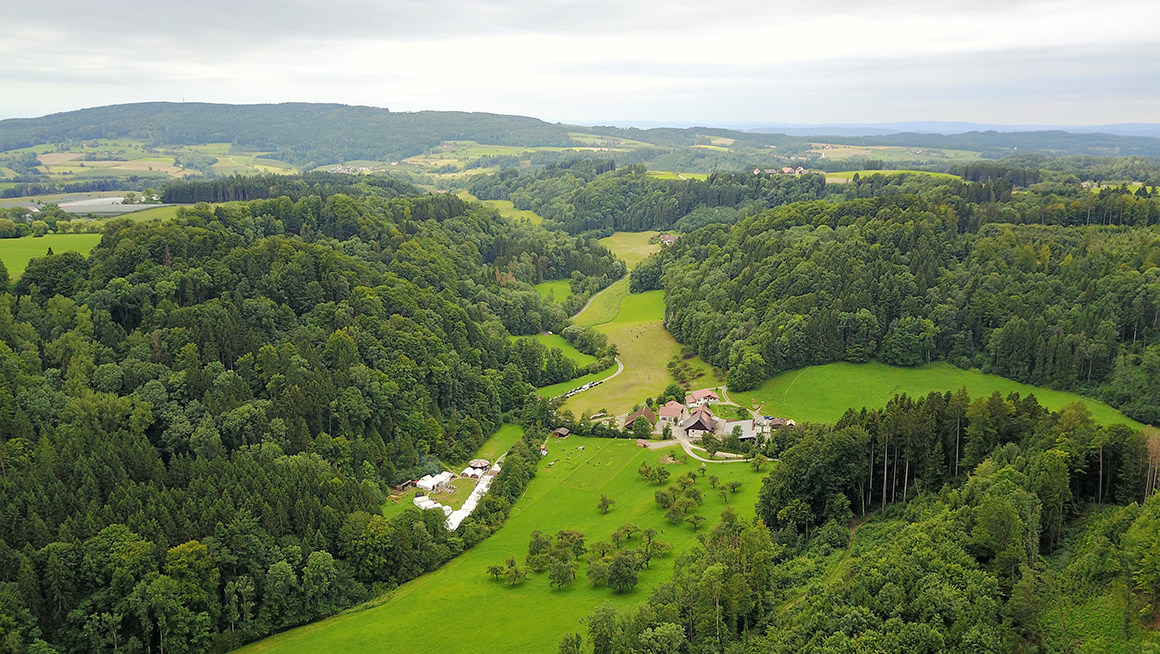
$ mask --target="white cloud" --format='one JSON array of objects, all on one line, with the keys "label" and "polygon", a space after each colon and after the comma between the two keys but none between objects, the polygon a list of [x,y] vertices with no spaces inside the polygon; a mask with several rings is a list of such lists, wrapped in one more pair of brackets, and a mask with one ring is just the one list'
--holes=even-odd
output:
[{"label": "white cloud", "polygon": [[182,99],[219,102],[327,101],[388,106],[394,110],[447,109],[499,111],[566,120],[856,122],[930,119],[1073,124],[1156,120],[1160,106],[1160,47],[1154,36],[1160,3],[1117,0],[1096,3],[1067,0],[834,2],[627,2],[612,0],[484,3],[456,1],[314,2],[208,0],[169,6],[136,0],[112,4],[51,0],[6,9],[8,27],[0,37],[0,116],[30,115],[116,102]]}]

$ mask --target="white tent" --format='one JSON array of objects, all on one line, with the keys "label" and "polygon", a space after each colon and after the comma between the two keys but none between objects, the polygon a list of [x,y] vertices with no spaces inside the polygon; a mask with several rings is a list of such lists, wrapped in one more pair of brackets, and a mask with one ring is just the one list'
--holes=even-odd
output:
[{"label": "white tent", "polygon": [[425,476],[416,481],[415,485],[422,490],[427,491],[431,491],[439,483],[429,475],[425,475]]}]

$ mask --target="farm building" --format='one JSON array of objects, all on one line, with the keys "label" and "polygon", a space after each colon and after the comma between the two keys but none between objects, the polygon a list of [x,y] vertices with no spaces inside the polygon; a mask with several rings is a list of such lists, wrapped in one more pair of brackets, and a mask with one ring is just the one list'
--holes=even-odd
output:
[{"label": "farm building", "polygon": [[563,427],[561,427],[554,430],[552,434],[558,438],[567,438],[570,434],[570,430]]},{"label": "farm building", "polygon": [[706,407],[702,406],[693,411],[691,415],[680,425],[690,439],[695,439],[700,440],[707,433],[712,434],[716,432],[717,421],[712,412]]},{"label": "farm building", "polygon": [[710,402],[715,402],[719,401],[719,396],[713,389],[701,389],[693,392],[686,396],[686,404],[691,408],[702,406]]},{"label": "farm building", "polygon": [[663,234],[658,237],[658,241],[663,245],[672,245],[677,241],[677,237],[673,235],[667,234]]},{"label": "farm building", "polygon": [[671,400],[659,409],[659,417],[661,421],[670,422],[675,422],[679,421],[684,412],[684,405],[674,400]]},{"label": "farm building", "polygon": [[645,406],[629,414],[624,423],[626,427],[630,426],[638,419],[642,417],[647,420],[650,426],[655,425],[657,419],[655,414],[646,406]]}]

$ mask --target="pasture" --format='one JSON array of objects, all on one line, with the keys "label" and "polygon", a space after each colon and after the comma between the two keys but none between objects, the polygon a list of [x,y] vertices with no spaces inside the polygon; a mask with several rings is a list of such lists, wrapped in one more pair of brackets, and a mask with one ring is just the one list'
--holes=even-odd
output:
[{"label": "pasture", "polygon": [[51,234],[41,237],[31,237],[0,239],[0,259],[8,270],[10,278],[14,280],[22,274],[31,259],[44,256],[50,247],[56,255],[68,251],[76,251],[87,257],[90,251],[100,242],[102,234]]},{"label": "pasture", "polygon": [[706,180],[710,174],[706,173],[692,173],[669,171],[658,171],[650,170],[647,174],[651,177],[659,179],[674,180],[686,180],[691,179]]},{"label": "pasture", "polygon": [[[346,654],[441,651],[469,654],[499,652],[526,653],[552,651],[563,634],[582,629],[581,619],[606,600],[618,606],[644,601],[657,584],[668,579],[679,555],[695,545],[697,534],[689,524],[672,525],[653,501],[656,485],[645,482],[636,471],[642,461],[656,466],[664,454],[680,454],[679,448],[652,450],[635,447],[634,441],[572,437],[562,440],[550,439],[548,455],[540,461],[538,473],[502,528],[480,544],[435,571],[398,588],[387,601],[363,610],[355,609],[326,620],[279,634],[238,651],[246,653],[298,654],[308,652],[340,651]],[[630,592],[618,595],[605,587],[593,587],[585,577],[586,563],[581,563],[575,584],[560,591],[549,586],[546,573],[534,574],[514,588],[487,575],[487,568],[515,557],[522,567],[531,531],[538,529],[549,535],[566,528],[584,532],[589,544],[610,538],[612,532],[629,521],[643,529],[656,528],[660,539],[673,545],[675,550],[640,573],[640,583]],[[741,490],[723,503],[702,476],[697,483],[705,499],[694,512],[709,519],[703,529],[716,522],[722,509],[729,506],[745,519],[752,519],[761,476],[745,464],[714,463],[708,468],[724,482],[741,481]],[[667,465],[674,477],[698,469],[700,465],[676,463]],[[617,501],[605,516],[595,506],[602,493]],[[624,546],[637,547],[639,535]]]},{"label": "pasture", "polygon": [[624,261],[630,270],[650,255],[660,249],[659,243],[649,243],[650,239],[659,235],[659,231],[647,231],[645,232],[617,232],[610,236],[599,240],[599,242]]},{"label": "pasture", "polygon": [[812,153],[824,154],[827,159],[845,159],[855,157],[862,157],[878,159],[888,162],[940,161],[971,161],[980,159],[980,152],[960,150],[891,146],[857,146],[823,143],[813,143]]},{"label": "pasture", "polygon": [[[680,346],[663,326],[664,308],[664,294],[659,290],[636,294],[627,294],[627,280],[622,280],[605,292],[618,299],[619,303],[612,318],[595,324],[597,329],[607,335],[610,342],[616,345],[625,368],[621,374],[605,383],[568,399],[562,407],[578,415],[584,412],[593,413],[606,409],[614,415],[627,411],[648,397],[659,395],[672,380],[667,367],[669,360],[680,352]],[[711,367],[695,356],[688,362],[703,375],[693,382],[694,387],[710,386],[720,382],[712,373]],[[582,316],[595,313],[606,314],[608,303],[602,303],[598,309],[595,302]],[[614,288],[623,283],[623,289]]]},{"label": "pasture", "polygon": [[590,299],[589,303],[572,319],[575,324],[582,327],[589,327],[609,322],[615,319],[619,312],[622,300],[629,295],[629,279],[626,277],[612,284]]},{"label": "pasture", "polygon": [[570,284],[570,280],[555,280],[544,282],[534,286],[542,298],[547,299],[550,295],[556,302],[560,302],[569,298],[572,294]]},{"label": "pasture", "polygon": [[877,362],[858,364],[839,362],[786,372],[766,381],[754,391],[728,393],[730,399],[746,407],[757,403],[764,406],[764,413],[793,419],[797,421],[836,422],[848,408],[882,407],[896,394],[906,393],[911,396],[921,396],[933,391],[941,392],[952,391],[965,387],[972,398],[987,396],[997,390],[1004,395],[1017,391],[1022,397],[1032,392],[1040,403],[1054,412],[1073,402],[1079,401],[1087,405],[1096,421],[1102,424],[1124,423],[1138,429],[1142,426],[1106,404],[1070,393],[1031,386],[1001,377],[956,368],[946,363],[934,363],[918,368],[901,368]]}]

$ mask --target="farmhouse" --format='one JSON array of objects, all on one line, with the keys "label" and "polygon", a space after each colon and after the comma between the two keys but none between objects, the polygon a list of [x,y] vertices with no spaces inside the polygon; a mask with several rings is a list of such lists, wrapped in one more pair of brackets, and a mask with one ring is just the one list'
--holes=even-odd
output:
[{"label": "farmhouse", "polygon": [[701,406],[694,410],[690,416],[680,425],[685,431],[690,440],[694,439],[701,440],[706,432],[711,434],[716,432],[716,419],[712,413],[707,407]]},{"label": "farmhouse", "polygon": [[691,392],[686,398],[686,403],[690,408],[699,407],[710,402],[714,402],[719,401],[719,397],[717,393],[710,389],[703,389]]},{"label": "farmhouse", "polygon": [[663,234],[658,237],[658,241],[663,245],[672,245],[677,241],[677,237],[673,235],[669,234]]},{"label": "farmhouse", "polygon": [[646,406],[645,406],[630,414],[626,419],[624,423],[626,427],[630,426],[638,419],[642,417],[647,420],[650,426],[650,427],[656,424],[657,419],[655,414]]},{"label": "farmhouse", "polygon": [[673,423],[679,421],[684,412],[684,405],[674,400],[671,400],[659,409],[659,417],[661,421]]}]

